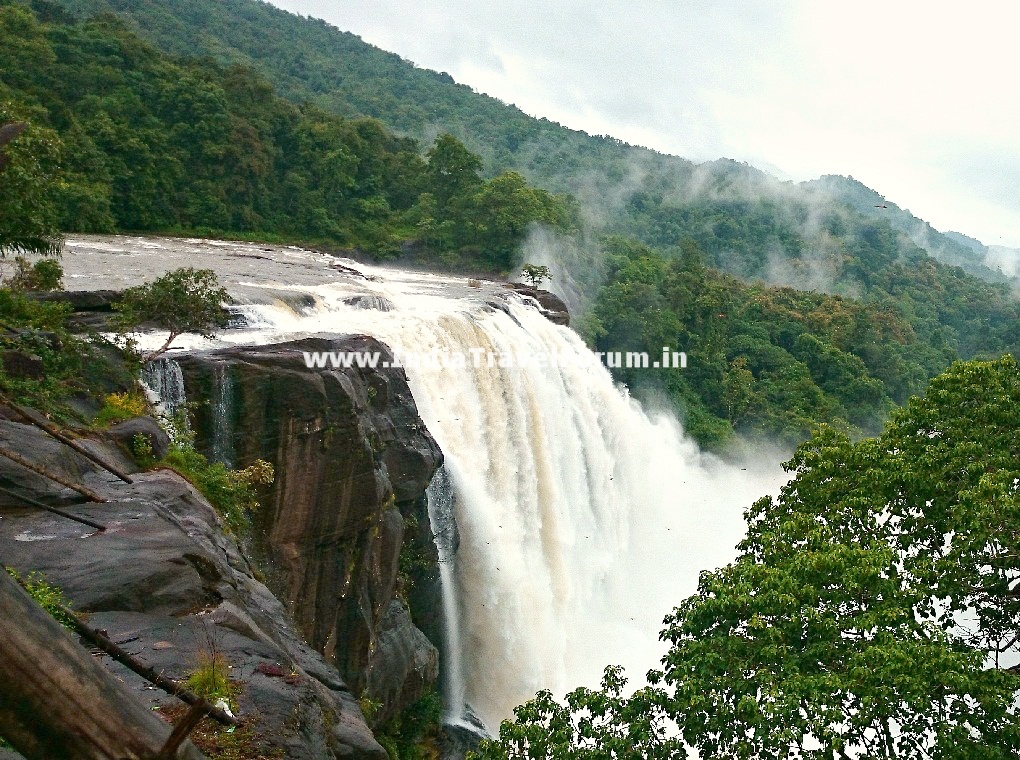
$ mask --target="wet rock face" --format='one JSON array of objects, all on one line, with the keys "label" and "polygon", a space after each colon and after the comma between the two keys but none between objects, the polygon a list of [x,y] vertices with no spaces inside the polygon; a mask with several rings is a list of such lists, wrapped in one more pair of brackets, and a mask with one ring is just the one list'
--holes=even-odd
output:
[{"label": "wet rock face", "polygon": [[[0,492],[0,559],[23,574],[40,571],[49,583],[59,586],[76,611],[89,613],[88,622],[146,664],[176,679],[184,679],[212,649],[227,659],[237,686],[239,718],[250,722],[259,737],[257,751],[290,758],[385,760],[386,753],[373,737],[356,700],[338,672],[300,638],[280,601],[258,579],[208,502],[185,480],[168,469],[133,475],[134,484],[123,483],[37,429],[9,421],[0,421],[0,442],[59,475],[89,487],[108,500],[100,504],[84,503],[76,494],[5,459],[0,459],[0,485],[15,495]],[[102,661],[146,703],[157,705],[179,704],[175,699],[146,687],[145,681],[106,658]],[[54,505],[107,526],[104,533],[25,504],[21,496]],[[90,439],[86,447],[122,469],[134,470],[116,444]]]},{"label": "wet rock face", "polygon": [[376,697],[381,705],[408,705],[416,701],[436,681],[439,666],[437,650],[419,629],[414,626],[406,606],[395,600],[390,602],[378,626],[376,642],[377,654],[371,660],[368,675],[368,691]]},{"label": "wet rock face", "polygon": [[[189,402],[201,402],[193,417],[199,445],[208,456],[242,467],[259,458],[273,462],[277,476],[256,519],[257,539],[270,571],[270,584],[288,607],[308,643],[334,661],[353,691],[385,706],[375,719],[380,723],[420,696],[438,676],[437,654],[406,613],[399,615],[392,607],[405,579],[400,578],[401,550],[428,551],[428,539],[421,536],[422,517],[428,526],[424,492],[443,455],[420,419],[402,369],[381,366],[392,357],[384,344],[363,335],[333,338],[313,338],[268,346],[233,348],[179,358]],[[321,351],[381,352],[378,368],[308,369],[303,353]],[[430,604],[425,588],[437,579],[426,577],[413,583],[424,606]]]},{"label": "wet rock face", "polygon": [[157,460],[167,455],[170,445],[169,436],[165,433],[154,418],[145,416],[133,418],[113,425],[106,432],[110,438],[123,446],[127,451],[131,451],[138,441],[142,441],[150,447],[152,456]]}]

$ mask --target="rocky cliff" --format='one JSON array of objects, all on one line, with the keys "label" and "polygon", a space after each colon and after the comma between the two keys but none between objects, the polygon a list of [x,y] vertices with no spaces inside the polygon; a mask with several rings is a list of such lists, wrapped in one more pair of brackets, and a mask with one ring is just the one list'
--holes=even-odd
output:
[{"label": "rocky cliff", "polygon": [[[180,475],[167,469],[133,474],[133,484],[123,483],[34,427],[0,419],[0,444],[66,478],[87,486],[107,500],[103,503],[85,503],[77,494],[0,457],[0,555],[0,561],[24,574],[40,570],[49,582],[61,588],[76,611],[88,613],[88,623],[157,671],[182,680],[213,652],[227,659],[235,686],[248,757],[386,759],[386,753],[374,739],[355,698],[335,668],[306,644],[290,623],[286,609],[259,580],[207,501]],[[145,701],[168,709],[177,702],[110,660],[103,663]],[[103,458],[133,472],[133,463],[110,441],[82,439]],[[107,527],[101,532],[28,505],[24,497],[86,517]]]},{"label": "rocky cliff", "polygon": [[200,450],[212,458],[241,468],[260,458],[274,463],[276,479],[255,520],[252,549],[267,569],[268,582],[287,606],[306,641],[335,664],[355,694],[381,705],[373,723],[379,725],[422,696],[438,677],[438,650],[413,622],[419,621],[437,643],[439,629],[435,611],[440,609],[437,562],[424,493],[443,456],[420,419],[402,368],[307,369],[302,352],[334,351],[381,352],[384,361],[391,356],[383,344],[365,336],[308,339],[269,346],[233,348],[178,357]]}]

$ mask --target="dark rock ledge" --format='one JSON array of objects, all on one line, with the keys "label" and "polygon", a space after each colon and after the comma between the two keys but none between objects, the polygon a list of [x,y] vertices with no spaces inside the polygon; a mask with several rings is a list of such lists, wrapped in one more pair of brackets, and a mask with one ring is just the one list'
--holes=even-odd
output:
[{"label": "dark rock ledge", "polygon": [[[76,611],[88,613],[88,622],[155,669],[181,679],[196,667],[202,652],[213,648],[227,659],[238,686],[239,716],[252,724],[265,751],[282,750],[286,758],[357,758],[383,760],[387,755],[373,737],[355,698],[336,670],[302,640],[290,623],[287,611],[255,574],[234,540],[225,534],[213,509],[183,478],[168,470],[136,474],[133,485],[120,482],[33,427],[0,420],[0,441],[28,458],[94,489],[109,500],[102,504],[82,504],[71,492],[0,458],[0,485],[107,525],[105,534],[34,508],[28,508],[0,493],[0,561],[24,573],[37,570],[62,589]],[[122,667],[104,658],[104,664],[144,700],[155,705],[176,702]],[[96,441],[90,446],[124,469],[131,464],[113,444]]]},{"label": "dark rock ledge", "polygon": [[535,301],[540,312],[555,324],[569,326],[570,318],[567,306],[560,297],[549,291],[533,287],[520,283],[508,283],[505,287]]}]

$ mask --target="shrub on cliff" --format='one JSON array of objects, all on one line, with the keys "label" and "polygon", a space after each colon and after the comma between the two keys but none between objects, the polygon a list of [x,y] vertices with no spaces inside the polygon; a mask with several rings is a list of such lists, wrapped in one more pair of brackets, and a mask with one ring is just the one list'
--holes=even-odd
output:
[{"label": "shrub on cliff", "polygon": [[220,286],[216,275],[212,270],[187,267],[171,271],[154,281],[125,290],[114,307],[118,314],[115,325],[123,331],[130,331],[144,324],[153,324],[168,331],[167,339],[160,348],[143,356],[142,361],[146,364],[166,352],[179,336],[186,333],[195,333],[209,338],[214,337],[215,331],[226,323],[227,315],[223,305],[230,300],[226,290]]},{"label": "shrub on cliff", "polygon": [[29,406],[49,414],[54,421],[72,419],[84,421],[66,402],[73,396],[99,404],[104,396],[112,391],[132,387],[134,380],[119,353],[112,350],[109,343],[97,335],[85,336],[68,329],[69,304],[40,302],[8,287],[0,287],[0,395],[25,406]]},{"label": "shrub on cliff", "polygon": [[272,483],[274,476],[274,466],[263,460],[257,460],[249,467],[239,470],[232,470],[221,463],[210,463],[207,458],[188,443],[177,441],[162,462],[180,473],[196,486],[215,508],[231,531],[240,532],[248,523],[248,514],[258,508],[257,493],[258,486]]}]

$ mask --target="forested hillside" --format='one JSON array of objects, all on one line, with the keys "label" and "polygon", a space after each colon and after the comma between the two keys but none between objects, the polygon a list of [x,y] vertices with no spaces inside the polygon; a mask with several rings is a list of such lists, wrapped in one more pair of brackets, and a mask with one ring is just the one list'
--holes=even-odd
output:
[{"label": "forested hillside", "polygon": [[[1020,348],[1020,308],[1002,276],[981,270],[981,250],[923,227],[948,257],[983,277],[940,262],[914,242],[917,220],[849,178],[827,178],[800,186],[781,182],[747,165],[723,160],[700,166],[535,120],[321,24],[293,17],[253,0],[112,3],[139,16],[77,16],[94,5],[90,0],[0,0],[0,121],[25,120],[31,127],[15,145],[16,167],[6,178],[48,236],[63,231],[162,231],[300,242],[460,271],[508,273],[521,264],[521,245],[539,222],[557,256],[554,286],[574,285],[585,308],[576,325],[599,350],[661,352],[663,345],[691,355],[686,370],[614,370],[635,392],[664,391],[700,442],[721,446],[736,432],[796,443],[819,421],[833,422],[857,431],[876,431],[892,406],[901,403],[956,358],[989,357]],[[480,124],[464,141],[494,145],[493,125],[521,124],[522,142],[488,161],[448,133],[426,143],[390,132],[419,118],[422,108],[437,109],[451,129],[466,130],[468,114]],[[544,134],[561,146],[520,167],[548,187],[540,190],[501,162],[523,158]],[[142,39],[134,26],[175,49],[216,52],[216,58],[170,55]],[[308,58],[285,79],[275,70],[302,49]],[[311,74],[331,59],[344,85]],[[324,93],[317,103],[296,103],[314,84]],[[375,111],[390,123],[362,116],[372,92]],[[551,187],[572,187],[577,195],[552,195]],[[390,106],[398,103],[410,115],[403,123]],[[245,39],[260,58],[238,52]]]},{"label": "forested hillside", "polygon": [[582,327],[599,350],[645,351],[656,357],[664,345],[679,346],[693,357],[686,369],[619,369],[616,375],[633,389],[660,388],[685,414],[688,429],[703,442],[723,442],[735,430],[757,437],[778,438],[792,445],[805,438],[817,421],[837,422],[868,433],[877,432],[888,410],[923,390],[928,380],[959,357],[990,357],[1020,350],[1020,306],[1004,286],[992,286],[935,261],[918,251],[911,262],[882,261],[880,253],[861,240],[859,264],[864,272],[873,272],[875,283],[865,299],[747,283],[705,265],[706,254],[691,240],[669,254],[619,237],[606,243],[607,279]]},{"label": "forested hillside", "polygon": [[542,176],[577,176],[578,170],[621,158],[619,141],[609,138],[590,138],[583,133],[567,130],[547,120],[531,118],[515,108],[456,83],[449,75],[418,68],[396,55],[381,50],[320,20],[300,18],[259,0],[169,0],[58,0],[59,4],[83,17],[110,10],[129,20],[138,32],[173,54],[208,55],[222,63],[237,62],[256,66],[293,101],[312,101],[326,109],[347,116],[367,115],[378,118],[400,133],[426,139],[439,132],[451,132],[481,154],[494,172],[507,168],[532,168]]},{"label": "forested hillside", "polygon": [[112,14],[78,22],[51,3],[37,3],[37,15],[20,3],[3,0],[0,7],[0,119],[30,121],[53,147],[46,159],[61,168],[51,201],[63,231],[184,231],[301,240],[337,248],[356,247],[382,258],[399,254],[404,243],[415,241],[415,252],[424,263],[495,272],[509,271],[528,224],[537,221],[566,227],[570,218],[568,205],[510,171],[483,180],[480,159],[449,135],[440,136],[427,152],[411,138],[398,137],[372,118],[346,119],[311,105],[298,106],[279,97],[261,75],[238,65],[222,66],[207,59],[173,58],[146,43]]},{"label": "forested hillside", "polygon": [[[685,237],[696,237],[705,249],[720,248],[727,254],[718,262],[740,276],[752,276],[788,285],[772,268],[740,261],[746,236],[734,237],[726,224],[717,229],[717,216],[724,213],[735,225],[755,228],[757,247],[768,246],[775,258],[793,258],[826,242],[811,219],[834,208],[850,208],[872,223],[891,223],[905,249],[922,246],[935,258],[997,283],[1004,280],[995,267],[984,266],[983,257],[850,178],[832,177],[802,187],[784,183],[747,166],[724,160],[700,165],[603,136],[591,136],[521,112],[516,108],[457,83],[448,75],[423,69],[319,20],[299,17],[257,0],[59,0],[60,5],[84,16],[114,10],[144,36],[166,50],[179,55],[208,55],[220,62],[254,66],[294,102],[312,102],[335,114],[375,117],[395,131],[428,142],[441,133],[450,132],[483,158],[489,175],[512,168],[551,192],[568,192],[578,198],[592,227],[604,232],[633,235],[651,244],[677,244]],[[809,209],[777,220],[782,234],[760,229],[762,220],[792,201]],[[816,278],[810,285],[830,284]]]}]

